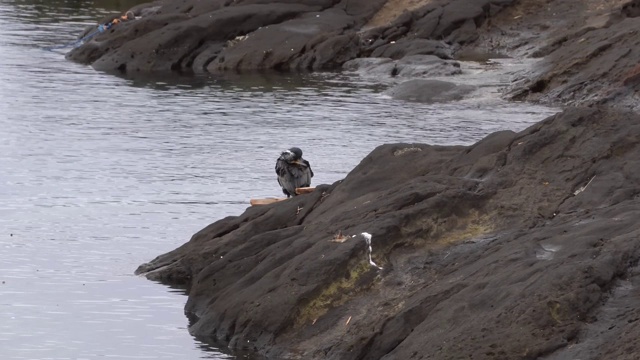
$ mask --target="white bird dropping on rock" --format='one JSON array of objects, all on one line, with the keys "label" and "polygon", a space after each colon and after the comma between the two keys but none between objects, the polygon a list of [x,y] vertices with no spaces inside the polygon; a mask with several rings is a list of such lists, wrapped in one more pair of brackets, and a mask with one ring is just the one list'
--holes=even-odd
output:
[{"label": "white bird dropping on rock", "polygon": [[372,257],[372,248],[371,241],[372,235],[366,232],[361,233],[361,234],[365,239],[367,246],[369,263],[373,266],[381,270],[383,268],[379,266],[373,262]]}]

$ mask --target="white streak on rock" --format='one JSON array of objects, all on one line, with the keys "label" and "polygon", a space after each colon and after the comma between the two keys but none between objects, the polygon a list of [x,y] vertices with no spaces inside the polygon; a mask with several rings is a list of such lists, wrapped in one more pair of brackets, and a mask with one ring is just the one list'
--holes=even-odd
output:
[{"label": "white streak on rock", "polygon": [[581,187],[575,191],[573,192],[574,196],[578,196],[577,195],[585,190],[593,180],[596,176],[594,175],[585,186]]},{"label": "white streak on rock", "polygon": [[542,260],[551,260],[555,257],[555,253],[559,251],[562,247],[563,246],[548,244],[540,244],[541,250],[540,249],[536,251],[536,255],[537,259]]},{"label": "white streak on rock", "polygon": [[374,263],[372,259],[372,247],[371,243],[372,235],[366,232],[361,233],[361,234],[365,239],[365,241],[367,245],[368,259],[370,264],[375,267],[381,270],[383,269],[383,268]]}]

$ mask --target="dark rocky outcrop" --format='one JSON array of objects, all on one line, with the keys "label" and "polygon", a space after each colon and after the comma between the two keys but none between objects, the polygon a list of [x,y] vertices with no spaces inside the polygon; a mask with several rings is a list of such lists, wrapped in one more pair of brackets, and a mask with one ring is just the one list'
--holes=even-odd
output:
[{"label": "dark rocky outcrop", "polygon": [[[467,43],[477,38],[477,28],[489,16],[514,0],[481,0],[469,5],[463,0],[417,1],[417,9],[406,13],[389,24],[374,27],[370,22],[373,18],[382,16],[392,8],[406,5],[395,0],[248,0],[244,1],[218,0],[207,1],[193,0],[160,0],[131,9],[139,19],[121,23],[69,53],[67,58],[83,63],[91,64],[98,70],[128,72],[169,71],[217,71],[266,69],[289,70],[337,69],[346,61],[360,57],[390,57],[396,59],[409,55],[433,55],[450,59],[453,45]],[[101,20],[107,23],[113,16]]]},{"label": "dark rocky outcrop", "polygon": [[[122,72],[211,70],[314,68],[332,67],[344,47],[346,61],[355,56],[359,46],[352,46],[351,42],[357,42],[351,29],[359,27],[382,6],[383,0],[365,1],[347,1],[317,0],[295,1],[233,1],[223,0],[204,2],[195,0],[175,1],[164,0],[132,9],[141,19],[122,23],[68,54],[68,59],[91,64],[99,70],[117,70]],[[290,64],[295,59],[302,64]]]},{"label": "dark rocky outcrop", "polygon": [[[195,317],[191,330],[196,336],[213,337],[237,349],[246,348],[279,359],[561,359],[587,353],[586,359],[636,359],[640,306],[633,300],[638,297],[640,246],[640,172],[640,115],[603,108],[571,108],[518,133],[507,131],[495,133],[471,146],[433,146],[421,144],[382,145],[365,158],[342,182],[319,186],[315,192],[270,205],[250,208],[241,216],[225,218],[203,229],[181,247],[142,266],[136,271],[152,279],[189,288],[187,311]],[[341,243],[329,241],[339,233],[350,235],[365,231],[373,234],[373,260],[383,267],[383,271],[369,265],[362,237],[350,238]]]},{"label": "dark rocky outcrop", "polygon": [[123,22],[66,55],[72,60],[93,65],[96,69],[129,73],[156,71],[209,72],[273,69],[287,71],[337,69],[351,60],[361,58],[389,58],[396,60],[418,55],[430,55],[445,59],[486,59],[497,56],[530,57],[543,58],[537,66],[521,74],[507,94],[512,99],[576,105],[604,104],[638,110],[639,59],[637,34],[639,6],[636,0],[588,1],[542,0],[519,1],[511,0],[298,0],[287,0],[159,0],[130,9],[138,16],[138,20]]},{"label": "dark rocky outcrop", "polygon": [[[498,132],[471,146],[433,146],[422,144],[395,144],[378,147],[340,183],[319,186],[315,192],[272,205],[248,208],[244,214],[215,222],[193,236],[187,244],[142,266],[136,271],[148,278],[188,288],[187,312],[193,321],[190,331],[199,337],[280,359],[625,359],[637,359],[640,307],[634,300],[640,295],[640,229],[636,220],[640,214],[640,119],[637,93],[640,80],[637,40],[639,1],[491,0],[353,0],[253,0],[179,1],[163,0],[133,8],[140,20],[124,23],[71,52],[68,57],[103,70],[136,71],[222,71],[256,69],[299,70],[339,68],[374,75],[406,78],[456,75],[460,70],[456,58],[488,59],[492,55],[540,58],[536,66],[518,75],[509,94],[514,99],[590,106],[572,107],[519,133]],[[474,88],[418,78],[388,90],[395,98],[422,101],[457,100]],[[331,241],[341,234],[354,235],[365,231],[373,234],[373,259],[383,270],[369,265],[363,237],[346,237],[344,242]]]},{"label": "dark rocky outcrop", "polygon": [[532,76],[522,90],[516,94],[516,98],[522,98],[551,101],[567,104],[583,104],[602,103],[623,104],[635,110],[640,110],[635,94],[640,88],[640,68],[637,63],[640,58],[640,40],[637,35],[637,30],[640,25],[640,18],[623,18],[602,27],[586,29],[565,37],[556,49],[550,50],[542,64],[546,70]]},{"label": "dark rocky outcrop", "polygon": [[636,110],[640,109],[637,95],[638,51],[637,29],[640,21],[637,15],[637,0],[592,1],[534,0],[519,3],[505,9],[491,18],[491,26],[478,28],[478,39],[472,47],[505,54],[516,57],[531,57],[540,58],[539,64],[529,71],[522,74],[509,93],[510,97],[516,99],[576,106],[581,105],[604,104]]}]

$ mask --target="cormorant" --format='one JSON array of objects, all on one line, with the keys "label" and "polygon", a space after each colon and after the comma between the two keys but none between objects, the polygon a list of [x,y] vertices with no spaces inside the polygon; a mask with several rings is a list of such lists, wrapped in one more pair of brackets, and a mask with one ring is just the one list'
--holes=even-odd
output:
[{"label": "cormorant", "polygon": [[309,162],[302,158],[302,150],[296,147],[293,147],[288,150],[282,152],[276,163],[275,170],[278,176],[278,182],[282,188],[283,193],[288,197],[296,195],[295,188],[308,187],[311,183],[311,179],[314,175]]}]

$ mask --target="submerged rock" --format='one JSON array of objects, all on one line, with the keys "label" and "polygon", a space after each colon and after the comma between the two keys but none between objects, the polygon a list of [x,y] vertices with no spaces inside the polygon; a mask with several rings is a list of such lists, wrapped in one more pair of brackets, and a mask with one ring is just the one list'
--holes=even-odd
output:
[{"label": "submerged rock", "polygon": [[[572,108],[517,133],[502,130],[470,146],[434,146],[423,144],[395,144],[379,146],[340,182],[318,186],[315,192],[270,205],[248,208],[244,214],[219,220],[194,235],[188,243],[139,267],[137,273],[162,283],[186,286],[189,295],[186,310],[195,320],[190,330],[195,336],[223,341],[236,349],[248,349],[275,359],[455,359],[467,358],[532,359],[551,356],[578,344],[591,341],[592,345],[580,347],[592,358],[634,359],[640,330],[634,323],[640,315],[640,307],[629,292],[637,293],[640,252],[640,172],[640,115],[603,108]],[[606,306],[617,308],[615,324],[606,330],[609,342],[598,341],[597,317]],[[370,265],[364,240],[348,236],[366,232],[372,234],[373,261],[384,270]]]},{"label": "submerged rock", "polygon": [[438,77],[449,76],[461,74],[460,64],[456,61],[450,60],[444,60],[432,55],[411,55],[395,61],[389,58],[359,58],[348,61],[343,64],[343,69],[349,71],[355,71],[364,76],[381,77],[403,77],[407,78]]},{"label": "submerged rock", "polygon": [[426,103],[445,102],[460,100],[477,88],[475,86],[467,85],[458,85],[454,83],[436,80],[414,79],[402,83],[386,91],[386,94],[395,99]]}]

